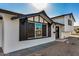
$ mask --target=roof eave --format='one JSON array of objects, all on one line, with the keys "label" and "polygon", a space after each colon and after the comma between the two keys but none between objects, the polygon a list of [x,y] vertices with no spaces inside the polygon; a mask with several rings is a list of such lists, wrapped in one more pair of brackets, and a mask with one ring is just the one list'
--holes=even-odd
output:
[{"label": "roof eave", "polygon": [[0,9],[0,12],[3,13],[14,15],[25,15],[20,13],[19,13],[7,10],[3,9]]}]

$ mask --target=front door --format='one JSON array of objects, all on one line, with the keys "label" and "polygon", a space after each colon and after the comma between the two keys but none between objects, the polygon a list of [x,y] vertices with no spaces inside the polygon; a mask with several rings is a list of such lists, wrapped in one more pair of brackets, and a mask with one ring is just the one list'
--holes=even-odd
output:
[{"label": "front door", "polygon": [[59,37],[59,26],[56,26],[55,31],[56,29],[56,39],[60,38]]}]

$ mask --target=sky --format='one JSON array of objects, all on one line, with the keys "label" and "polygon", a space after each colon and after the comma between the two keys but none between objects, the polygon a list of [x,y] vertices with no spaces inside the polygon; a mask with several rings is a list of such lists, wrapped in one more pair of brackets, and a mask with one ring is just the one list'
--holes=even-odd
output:
[{"label": "sky", "polygon": [[[52,17],[60,15],[69,13],[73,13],[75,19],[78,25],[79,25],[78,23],[79,21],[79,15],[78,17],[79,13],[79,4],[77,3],[48,3],[46,8],[44,9],[46,13],[49,17]],[[39,11],[30,3],[0,3],[0,8],[3,9],[4,9],[16,12],[20,13],[25,14],[35,13]],[[38,7],[39,7],[39,6],[38,5]],[[40,9],[40,11],[41,11],[41,10]]]}]

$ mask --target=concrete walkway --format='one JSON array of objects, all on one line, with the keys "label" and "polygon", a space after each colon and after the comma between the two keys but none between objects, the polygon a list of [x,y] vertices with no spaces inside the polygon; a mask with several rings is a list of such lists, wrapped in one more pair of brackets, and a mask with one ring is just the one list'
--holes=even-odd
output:
[{"label": "concrete walkway", "polygon": [[10,53],[5,55],[6,56],[26,56],[38,51],[43,50],[47,48],[56,44],[58,42],[48,42],[50,43],[43,44],[36,46],[30,48],[24,49]]}]

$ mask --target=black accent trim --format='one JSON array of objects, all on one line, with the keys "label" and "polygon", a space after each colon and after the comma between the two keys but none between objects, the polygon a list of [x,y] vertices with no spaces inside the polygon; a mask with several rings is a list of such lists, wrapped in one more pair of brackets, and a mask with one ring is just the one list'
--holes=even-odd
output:
[{"label": "black accent trim", "polygon": [[15,15],[25,15],[20,13],[19,13],[7,10],[3,9],[0,9],[1,14],[2,13],[5,13]]},{"label": "black accent trim", "polygon": [[72,16],[75,22],[75,19],[73,15],[73,13],[67,13],[69,14],[65,14],[57,16],[50,18],[53,19],[59,17],[65,16],[68,15],[72,15]]},{"label": "black accent trim", "polygon": [[27,18],[23,19],[25,18],[19,20],[19,40],[22,41],[27,39],[26,31],[28,30],[26,30]]},{"label": "black accent trim", "polygon": [[46,24],[42,24],[42,36],[46,36],[47,34],[46,28]]},{"label": "black accent trim", "polygon": [[0,17],[0,20],[4,19],[2,18],[4,17]]},{"label": "black accent trim", "polygon": [[44,19],[47,23],[48,21],[41,16],[39,14],[39,17],[43,18],[43,22],[44,24]]},{"label": "black accent trim", "polygon": [[[34,35],[35,35],[35,27],[34,27],[35,25],[33,26],[34,27],[34,31],[32,30],[30,31],[30,33],[28,33],[29,31],[28,30],[30,29],[29,26],[32,26],[29,23],[34,23],[35,24],[35,23],[40,23],[40,22],[28,22],[28,19],[27,18],[22,18],[22,19],[20,19],[20,21],[19,21],[19,28],[20,30],[19,30],[19,38],[20,38],[19,40],[21,41],[24,41],[24,40],[32,40],[32,39],[37,39],[37,38],[35,38],[35,36],[33,37],[28,35],[32,33],[31,31],[33,31],[34,32]],[[48,23],[48,37],[51,37],[51,24],[50,23]],[[40,38],[46,38],[46,35],[44,35],[44,33],[42,33],[43,37],[38,38],[39,40]],[[44,28],[44,31],[43,32],[46,32],[46,29]],[[42,23],[43,25],[44,23]],[[33,19],[35,19],[33,18]],[[29,38],[31,38],[29,39]],[[39,16],[40,17],[40,16]],[[44,19],[43,19],[44,20]],[[46,25],[46,24],[45,24]],[[32,29],[32,28],[31,29]]]},{"label": "black accent trim", "polygon": [[56,36],[55,34],[57,40],[58,38],[59,40],[59,26],[56,26],[55,28],[56,32]]},{"label": "black accent trim", "polygon": [[48,37],[51,37],[51,24],[48,23]]},{"label": "black accent trim", "polygon": [[44,10],[43,11],[36,13],[25,15],[24,15],[20,17],[25,17],[30,18],[28,17],[38,16],[42,14],[47,17],[49,21],[46,21],[51,24],[53,23],[53,19],[52,21],[46,14]]}]

